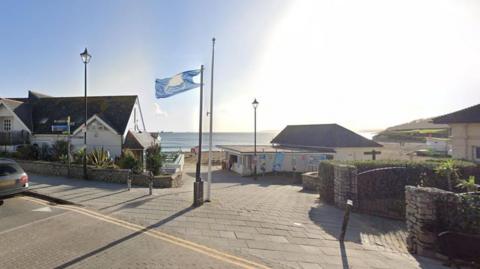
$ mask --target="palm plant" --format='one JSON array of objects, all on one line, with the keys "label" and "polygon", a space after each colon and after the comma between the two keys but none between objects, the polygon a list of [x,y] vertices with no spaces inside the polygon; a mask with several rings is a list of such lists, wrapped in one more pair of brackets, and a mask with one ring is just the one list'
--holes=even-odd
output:
[{"label": "palm plant", "polygon": [[467,179],[460,179],[459,182],[456,187],[459,188],[466,190],[468,192],[475,192],[478,190],[478,186],[475,182],[475,177],[473,176],[471,176]]},{"label": "palm plant", "polygon": [[88,163],[97,167],[105,168],[110,167],[113,165],[113,161],[110,156],[110,153],[102,148],[100,149],[95,148],[92,152],[87,155],[87,161]]},{"label": "palm plant", "polygon": [[458,169],[455,163],[452,159],[450,159],[443,162],[438,166],[435,168],[435,172],[439,175],[444,176],[446,176],[447,180],[448,188],[449,191],[452,191],[452,179],[458,180],[459,175],[458,174]]}]

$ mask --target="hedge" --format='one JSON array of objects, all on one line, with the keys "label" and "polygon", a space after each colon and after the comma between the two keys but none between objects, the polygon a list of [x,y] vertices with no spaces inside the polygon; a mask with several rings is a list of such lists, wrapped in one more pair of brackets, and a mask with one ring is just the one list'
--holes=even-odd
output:
[{"label": "hedge", "polygon": [[[350,164],[356,166],[359,173],[374,169],[392,167],[405,167],[404,172],[399,172],[399,170],[387,170],[382,172],[382,176],[403,177],[398,179],[402,181],[405,180],[405,185],[421,186],[426,187],[434,187],[445,190],[449,189],[446,176],[439,175],[435,172],[435,168],[439,166],[443,160],[412,161],[394,160],[381,160],[373,161],[369,161],[350,161],[346,162],[334,161],[329,162],[332,164]],[[480,168],[475,163],[459,160],[453,160],[458,170],[459,178],[467,178],[472,175],[476,177],[478,183],[480,180]],[[361,176],[364,177],[369,177],[368,173]],[[370,175],[375,176],[375,172]]]}]

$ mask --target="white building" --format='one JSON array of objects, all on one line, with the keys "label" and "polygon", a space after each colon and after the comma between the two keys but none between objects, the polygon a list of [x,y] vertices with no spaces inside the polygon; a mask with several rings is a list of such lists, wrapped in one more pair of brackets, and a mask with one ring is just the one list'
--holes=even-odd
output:
[{"label": "white building", "polygon": [[290,125],[283,129],[271,142],[273,145],[282,147],[322,151],[329,150],[334,152],[333,158],[337,160],[372,160],[372,155],[366,152],[379,151],[382,145],[375,142],[360,135],[337,124],[315,124],[313,125]]},{"label": "white building", "polygon": [[[257,146],[257,172],[262,174],[262,167],[267,173],[272,171],[287,172],[299,172],[316,171],[320,161],[329,159],[340,160],[372,160],[373,156],[381,154],[380,150],[382,145],[361,136],[337,124],[319,124],[315,125],[289,125],[283,130],[271,141],[272,146]],[[253,174],[254,165],[254,150],[253,146],[231,146],[222,145],[216,146],[224,151],[224,164],[226,168],[245,176]],[[376,155],[371,155],[373,150]]]},{"label": "white building", "polygon": [[[269,145],[259,145],[257,148],[257,174],[275,172],[299,172],[316,171],[321,160],[333,159],[332,152],[325,152],[312,150],[298,149],[291,149],[278,147],[274,147]],[[248,176],[254,173],[255,160],[254,155],[254,147],[245,145],[220,145],[216,147],[223,151],[224,168],[235,172],[243,176]]]},{"label": "white building", "polygon": [[434,152],[443,153],[447,154],[449,151],[451,147],[449,142],[451,140],[444,138],[426,137],[426,143],[427,149],[434,151]]},{"label": "white building", "polygon": [[[58,140],[68,140],[70,130],[70,139],[75,151],[84,146],[84,128],[85,116],[84,97],[52,97],[29,91],[28,98],[0,98],[0,149],[15,150],[18,145],[29,143],[40,147],[44,144],[51,145]],[[130,96],[87,96],[88,111],[87,124],[87,150],[91,151],[95,148],[102,148],[110,152],[112,157],[120,156],[129,132],[140,133],[146,132],[142,113],[137,95]],[[152,143],[156,141],[152,136]],[[70,118],[70,124],[67,123]]]}]

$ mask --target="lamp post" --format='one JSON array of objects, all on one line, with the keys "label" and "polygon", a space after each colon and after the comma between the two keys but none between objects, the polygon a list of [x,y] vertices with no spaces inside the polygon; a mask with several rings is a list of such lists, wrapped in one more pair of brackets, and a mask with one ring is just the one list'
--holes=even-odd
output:
[{"label": "lamp post", "polygon": [[88,52],[86,47],[84,51],[80,55],[82,60],[84,64],[84,111],[85,115],[84,128],[84,146],[85,150],[83,158],[83,175],[86,180],[87,178],[87,121],[88,117],[87,110],[87,65],[91,59],[91,55]]},{"label": "lamp post", "polygon": [[257,118],[256,113],[259,102],[255,98],[253,102],[252,101],[252,105],[254,109],[254,180],[257,180],[257,158],[256,141],[256,129],[257,129],[256,125]]}]

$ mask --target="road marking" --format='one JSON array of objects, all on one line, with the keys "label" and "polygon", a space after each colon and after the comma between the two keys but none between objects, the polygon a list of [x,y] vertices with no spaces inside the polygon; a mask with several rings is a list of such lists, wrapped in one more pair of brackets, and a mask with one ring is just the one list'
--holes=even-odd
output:
[{"label": "road marking", "polygon": [[[109,223],[128,229],[132,231],[139,232],[164,241],[189,249],[231,264],[244,268],[268,268],[270,267],[248,260],[202,245],[186,240],[174,236],[143,226],[131,223],[109,216],[88,209],[67,205],[56,205],[55,207],[75,212]],[[40,204],[47,205],[45,202],[27,197],[21,197],[24,199]]]},{"label": "road marking", "polygon": [[47,206],[48,207],[44,207],[32,210],[32,211],[39,212],[52,212],[52,209],[51,208]]}]

